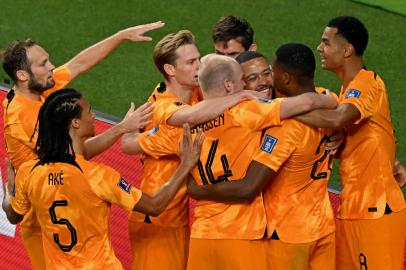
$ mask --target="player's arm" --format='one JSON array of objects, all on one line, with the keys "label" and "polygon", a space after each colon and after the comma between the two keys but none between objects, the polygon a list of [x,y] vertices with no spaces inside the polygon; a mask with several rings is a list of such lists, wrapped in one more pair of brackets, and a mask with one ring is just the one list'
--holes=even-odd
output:
[{"label": "player's arm", "polygon": [[180,164],[167,183],[164,184],[154,195],[150,196],[144,193],[142,195],[139,201],[134,207],[133,211],[141,212],[155,217],[162,213],[175,195],[186,178],[189,172],[195,165],[199,158],[202,143],[204,139],[201,131],[200,130],[194,141],[192,140],[189,125],[185,124],[184,127],[183,137],[180,144]]},{"label": "player's arm", "polygon": [[321,109],[312,111],[302,115],[297,116],[294,118],[308,125],[315,127],[327,128],[334,129],[341,129],[354,122],[358,120],[361,116],[360,112],[355,105],[348,103],[344,103],[339,105],[336,109]]},{"label": "player's arm", "polygon": [[198,200],[210,200],[220,202],[244,202],[253,200],[262,190],[265,185],[270,181],[271,181],[276,174],[272,169],[254,160],[249,164],[249,166],[245,177],[239,180],[228,181],[210,185],[197,185],[194,179],[190,175],[188,182],[188,192],[191,197]]},{"label": "player's arm", "polygon": [[163,27],[164,23],[160,21],[152,23],[133,27],[122,30],[111,36],[103,40],[84,50],[71,59],[66,65],[69,70],[71,74],[72,78],[74,78],[80,74],[88,70],[105,58],[109,53],[121,43],[126,40],[135,42],[139,42],[152,41],[151,37],[145,36],[144,35],[146,32]]},{"label": "player's arm", "polygon": [[7,176],[6,181],[3,186],[3,192],[4,196],[3,198],[2,207],[4,211],[6,214],[7,218],[11,224],[16,224],[22,221],[24,215],[21,215],[14,211],[14,210],[11,205],[11,201],[14,196],[15,190],[15,175],[14,168],[13,168],[9,159],[6,159]]},{"label": "player's arm", "polygon": [[222,113],[227,109],[243,101],[259,97],[263,97],[264,94],[249,90],[245,90],[238,93],[222,97],[215,98],[207,100],[204,100],[194,105],[190,106],[186,106],[180,109],[171,115],[167,120],[167,124],[175,126],[181,126],[185,123],[189,123],[192,127],[210,120],[214,118]]},{"label": "player's arm", "polygon": [[139,132],[128,132],[130,133],[126,133],[122,136],[121,143],[121,151],[126,154],[130,155],[134,155],[143,153],[143,151],[140,145],[138,140],[139,134]]},{"label": "player's arm", "polygon": [[338,106],[336,98],[330,94],[305,93],[294,97],[284,98],[281,104],[280,112],[280,116],[281,120],[287,119],[310,111],[323,108],[326,109],[334,109]]},{"label": "player's arm", "polygon": [[84,155],[87,160],[101,153],[107,149],[117,141],[123,134],[135,132],[138,133],[139,128],[143,128],[150,123],[149,119],[153,112],[153,107],[150,103],[146,103],[135,110],[134,104],[131,102],[131,106],[123,120],[119,123],[106,131],[96,136],[90,138],[85,141]]}]

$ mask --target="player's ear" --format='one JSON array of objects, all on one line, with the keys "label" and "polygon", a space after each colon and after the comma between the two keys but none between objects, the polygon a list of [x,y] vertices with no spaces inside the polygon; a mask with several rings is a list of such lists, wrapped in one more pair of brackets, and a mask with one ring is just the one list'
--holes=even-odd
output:
[{"label": "player's ear", "polygon": [[282,76],[282,80],[285,85],[287,85],[291,82],[292,78],[290,74],[288,72],[284,72]]},{"label": "player's ear", "polygon": [[175,69],[174,65],[168,64],[164,64],[163,68],[164,68],[165,73],[169,75],[170,76],[174,76],[176,72]]},{"label": "player's ear", "polygon": [[231,80],[225,79],[223,82],[224,88],[227,93],[230,93],[232,90],[233,84]]},{"label": "player's ear", "polygon": [[249,51],[257,51],[257,46],[254,42],[253,45],[252,43],[248,50]]},{"label": "player's ear", "polygon": [[344,57],[347,58],[354,54],[355,54],[355,49],[353,45],[349,43],[347,43],[344,48]]},{"label": "player's ear", "polygon": [[80,127],[80,119],[76,118],[73,118],[71,122],[71,127],[75,129],[79,129]]},{"label": "player's ear", "polygon": [[29,73],[27,71],[23,70],[17,70],[16,72],[16,76],[19,81],[25,81],[29,80]]}]

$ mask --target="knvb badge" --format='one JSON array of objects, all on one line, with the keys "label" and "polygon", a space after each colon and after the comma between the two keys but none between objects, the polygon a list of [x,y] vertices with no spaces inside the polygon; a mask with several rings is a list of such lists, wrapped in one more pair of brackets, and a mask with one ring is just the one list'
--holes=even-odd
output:
[{"label": "knvb badge", "polygon": [[131,184],[127,182],[124,178],[121,177],[118,183],[118,186],[123,190],[128,193],[130,193],[131,185]]},{"label": "knvb badge", "polygon": [[261,150],[266,152],[268,153],[272,153],[273,150],[278,140],[278,139],[269,135],[266,135],[262,145],[261,148]]},{"label": "knvb badge", "polygon": [[346,99],[351,98],[359,98],[361,94],[361,91],[360,91],[356,89],[349,89],[346,94],[345,97]]}]

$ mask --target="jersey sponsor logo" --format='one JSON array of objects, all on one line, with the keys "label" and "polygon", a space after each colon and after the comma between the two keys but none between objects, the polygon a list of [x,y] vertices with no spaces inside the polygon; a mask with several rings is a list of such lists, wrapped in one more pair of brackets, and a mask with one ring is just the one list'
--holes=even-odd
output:
[{"label": "jersey sponsor logo", "polygon": [[151,129],[147,132],[147,136],[151,136],[156,133],[159,129],[159,125],[157,126],[156,126]]},{"label": "jersey sponsor logo", "polygon": [[258,98],[257,101],[261,103],[272,103],[273,100],[272,99],[262,98]]},{"label": "jersey sponsor logo", "polygon": [[273,150],[275,146],[278,141],[278,139],[269,135],[266,135],[263,143],[261,147],[261,150],[270,154]]},{"label": "jersey sponsor logo", "polygon": [[117,185],[123,190],[128,193],[130,193],[131,185],[131,184],[126,181],[123,177],[121,177]]},{"label": "jersey sponsor logo", "polygon": [[346,99],[351,98],[359,98],[361,94],[361,91],[356,89],[349,89],[346,94],[345,97]]}]

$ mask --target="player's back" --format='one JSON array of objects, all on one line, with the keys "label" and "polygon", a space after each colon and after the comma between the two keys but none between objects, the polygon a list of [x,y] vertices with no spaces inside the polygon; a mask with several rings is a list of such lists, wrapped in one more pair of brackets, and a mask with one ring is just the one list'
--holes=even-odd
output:
[{"label": "player's back", "polygon": [[255,158],[259,162],[264,163],[278,173],[264,192],[264,197],[268,223],[269,237],[275,229],[280,239],[285,242],[292,243],[304,243],[314,241],[335,231],[333,212],[327,190],[327,185],[331,172],[330,165],[333,157],[325,149],[328,138],[329,130],[313,128],[295,120],[284,120],[281,127],[273,127],[267,130],[264,136],[261,148]]},{"label": "player's back", "polygon": [[25,174],[24,178],[29,179],[26,190],[32,206],[35,210],[42,229],[44,252],[46,260],[47,269],[122,269],[121,264],[115,256],[111,244],[108,227],[110,208],[110,203],[100,198],[98,188],[102,182],[109,178],[120,179],[119,174],[109,167],[85,161],[82,156],[77,156],[76,160],[68,163],[52,163],[45,165],[36,165],[37,160],[25,163],[22,167]]},{"label": "player's back", "polygon": [[[192,174],[199,185],[214,184],[243,178],[256,150],[260,145],[261,131],[265,126],[279,125],[279,101],[274,101],[275,105],[261,103],[257,101],[248,101],[241,103],[226,111],[221,115],[210,121],[200,125],[204,132],[205,140],[203,144],[199,161]],[[196,201],[195,214],[195,220],[192,226],[191,237],[209,239],[258,239],[263,236],[266,224],[262,195],[258,195],[252,202],[231,204],[202,200]],[[269,115],[264,116],[265,111],[260,108],[274,106],[274,111],[268,111]],[[198,127],[192,128],[192,132],[196,132]]]}]

